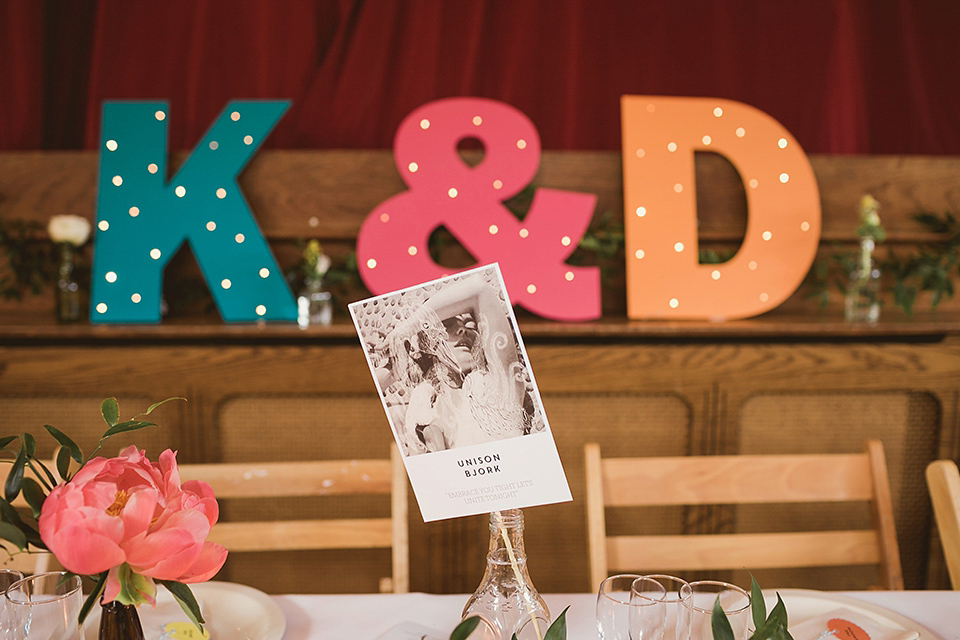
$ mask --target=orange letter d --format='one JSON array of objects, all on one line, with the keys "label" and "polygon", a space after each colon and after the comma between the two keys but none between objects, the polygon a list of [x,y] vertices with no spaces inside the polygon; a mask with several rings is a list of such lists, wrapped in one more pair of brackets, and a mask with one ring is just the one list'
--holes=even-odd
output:
[{"label": "orange letter d", "polygon": [[[733,319],[754,316],[778,306],[798,288],[814,260],[819,243],[821,214],[818,188],[810,162],[792,135],[769,115],[742,103],[718,99],[647,96],[622,96],[622,126],[628,316],[633,319]],[[724,264],[699,263],[694,158],[694,151],[718,152],[732,163],[744,181],[748,214],[745,238],[738,252]]]}]

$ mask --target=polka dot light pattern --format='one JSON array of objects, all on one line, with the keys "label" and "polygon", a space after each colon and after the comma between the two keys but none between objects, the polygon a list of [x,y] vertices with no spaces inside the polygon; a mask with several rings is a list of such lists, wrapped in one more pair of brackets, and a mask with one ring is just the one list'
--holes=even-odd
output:
[{"label": "polka dot light pattern", "polygon": [[[593,215],[596,195],[538,188],[526,217],[520,222],[502,203],[518,193],[533,180],[540,163],[540,136],[526,115],[502,102],[477,98],[453,98],[427,103],[407,116],[398,129],[394,146],[394,162],[408,189],[382,203],[367,216],[358,235],[357,252],[360,274],[370,292],[379,295],[443,277],[450,270],[432,261],[426,243],[432,231],[444,225],[481,265],[498,262],[511,300],[536,314],[557,320],[582,321],[600,317],[600,271],[595,267],[572,267],[564,263],[577,246]],[[483,146],[483,161],[471,167],[457,154],[457,143],[465,138],[478,139]]]},{"label": "polka dot light pattern", "polygon": [[[627,298],[628,316],[633,319],[734,319],[757,315],[778,306],[798,288],[814,259],[819,242],[821,215],[819,192],[809,159],[789,132],[768,115],[746,104],[721,99],[650,96],[623,96],[621,103],[625,210],[638,214],[625,216],[626,254]],[[694,155],[695,151],[712,151],[728,158],[744,180],[748,211],[747,232],[739,250],[727,263],[699,264]]]},{"label": "polka dot light pattern", "polygon": [[91,321],[97,323],[159,323],[160,318],[163,269],[185,241],[191,247],[223,319],[228,322],[296,321],[296,304],[276,262],[235,180],[289,105],[282,101],[238,101],[229,104],[175,175],[167,182],[166,124],[168,111],[166,104],[143,102],[108,102],[104,104],[100,177],[91,298]]}]

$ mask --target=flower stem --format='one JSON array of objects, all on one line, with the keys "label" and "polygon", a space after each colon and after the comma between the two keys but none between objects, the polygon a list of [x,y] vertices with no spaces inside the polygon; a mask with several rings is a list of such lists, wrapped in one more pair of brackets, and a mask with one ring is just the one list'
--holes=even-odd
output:
[{"label": "flower stem", "polygon": [[[498,518],[500,532],[504,542],[510,562],[518,584],[524,585],[525,583],[521,574],[507,530],[503,523],[502,518]],[[543,640],[543,635],[540,629],[539,622],[527,598],[525,596],[524,601],[531,617],[538,640]]]}]

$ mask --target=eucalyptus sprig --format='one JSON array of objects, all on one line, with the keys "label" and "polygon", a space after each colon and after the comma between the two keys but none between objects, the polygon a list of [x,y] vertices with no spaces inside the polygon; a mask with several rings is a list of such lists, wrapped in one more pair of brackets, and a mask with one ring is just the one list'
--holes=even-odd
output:
[{"label": "eucalyptus sprig", "polygon": [[[755,630],[748,640],[794,640],[788,630],[788,618],[786,608],[779,594],[777,594],[777,603],[767,617],[766,606],[762,592],[756,580],[751,576],[751,612]],[[711,625],[714,640],[736,640],[729,620],[721,607],[719,597],[714,604],[711,617]]]}]

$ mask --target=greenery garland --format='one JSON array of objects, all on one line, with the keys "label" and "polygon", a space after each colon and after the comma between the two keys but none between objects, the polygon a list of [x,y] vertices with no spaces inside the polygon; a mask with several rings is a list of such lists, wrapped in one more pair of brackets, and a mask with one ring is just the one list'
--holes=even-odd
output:
[{"label": "greenery garland", "polygon": [[[930,294],[931,309],[936,309],[943,300],[951,298],[955,291],[955,279],[960,273],[960,224],[953,214],[946,212],[941,215],[929,212],[916,213],[911,218],[929,232],[936,235],[938,239],[919,244],[909,255],[901,255],[892,249],[888,249],[885,256],[878,258],[876,264],[885,278],[894,304],[902,309],[908,316],[912,316],[917,298],[922,293]],[[842,294],[846,295],[850,274],[855,270],[859,254],[857,250],[834,246],[832,253],[825,258],[816,261],[808,279],[808,297],[817,299],[821,307],[827,306],[830,298],[830,289],[834,288]]]},{"label": "greenery garland", "polygon": [[[960,222],[950,211],[939,214],[925,211],[915,214],[912,219],[937,238],[919,245],[910,253],[904,256],[889,247],[882,258],[878,254],[877,265],[883,274],[894,304],[911,317],[919,294],[930,294],[931,310],[955,294],[955,280],[960,274]],[[55,281],[57,259],[52,244],[48,242],[39,223],[18,219],[0,220],[0,299],[21,300],[28,294],[39,295]],[[605,281],[617,278],[623,267],[625,240],[623,224],[609,211],[597,217],[584,235],[570,261],[574,264],[597,264]],[[829,303],[831,288],[846,295],[850,273],[856,268],[859,250],[837,244],[827,257],[815,261],[806,282],[806,298],[816,299],[823,308]],[[341,297],[361,285],[354,251],[336,258],[323,279],[335,291],[342,290]],[[176,298],[183,295],[192,303],[207,296],[203,282],[179,282],[177,286],[165,286],[165,295],[173,311],[185,306]],[[431,235],[429,250],[434,260],[439,262],[445,249],[457,241],[442,227]],[[736,253],[732,250],[701,249],[698,260],[705,265],[725,262]],[[519,218],[529,205],[530,196],[525,191],[506,203]],[[293,286],[301,279],[308,264],[301,250],[301,260],[285,272]],[[881,242],[882,238],[875,228],[870,231]],[[300,241],[301,248],[307,246],[307,241]]]},{"label": "greenery garland", "polygon": [[43,291],[45,286],[54,280],[56,267],[52,246],[41,235],[44,226],[36,222],[14,219],[7,221],[0,218],[0,298],[8,300],[22,300],[26,293],[37,295]]}]

